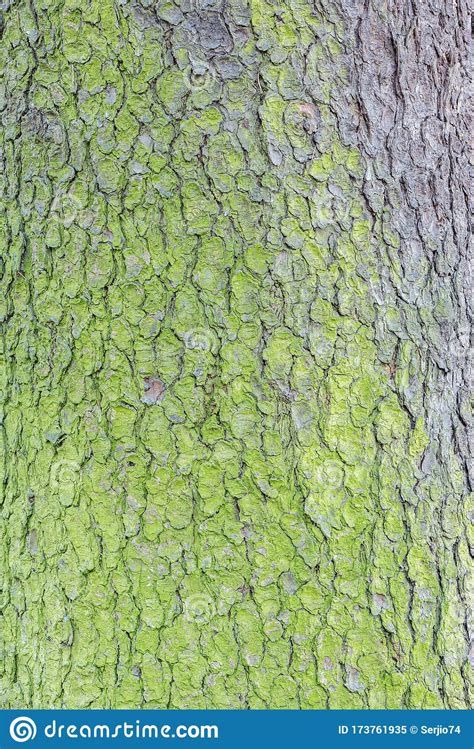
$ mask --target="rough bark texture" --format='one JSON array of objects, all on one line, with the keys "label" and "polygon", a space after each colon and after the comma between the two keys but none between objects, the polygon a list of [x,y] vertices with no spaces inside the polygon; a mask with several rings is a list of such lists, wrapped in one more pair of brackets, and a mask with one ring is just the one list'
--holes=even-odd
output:
[{"label": "rough bark texture", "polygon": [[282,0],[184,0],[173,2],[93,0],[5,1],[1,25],[1,108],[2,436],[0,707],[462,708],[469,704],[467,589],[468,550],[467,243],[466,117],[462,93],[467,53],[467,10],[464,0]]}]

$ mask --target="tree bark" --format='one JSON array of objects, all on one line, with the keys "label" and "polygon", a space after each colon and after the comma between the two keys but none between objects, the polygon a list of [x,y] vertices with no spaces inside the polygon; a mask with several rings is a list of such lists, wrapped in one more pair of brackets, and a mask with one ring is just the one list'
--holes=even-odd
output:
[{"label": "tree bark", "polygon": [[0,707],[155,708],[460,708],[468,706],[468,430],[467,117],[463,94],[467,77],[467,6],[464,0],[283,0],[116,1],[5,1],[2,21],[1,176],[2,462],[0,643]]}]

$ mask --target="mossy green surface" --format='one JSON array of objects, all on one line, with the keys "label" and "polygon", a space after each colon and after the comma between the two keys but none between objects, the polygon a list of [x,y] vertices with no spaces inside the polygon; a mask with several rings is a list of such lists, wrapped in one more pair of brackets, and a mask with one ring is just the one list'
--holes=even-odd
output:
[{"label": "mossy green surface", "polygon": [[[419,468],[429,442],[420,373],[424,364],[400,321],[401,312],[378,298],[389,245],[396,273],[397,242],[390,233],[390,214],[370,217],[361,191],[365,162],[357,148],[342,141],[331,104],[344,80],[338,18],[291,0],[278,7],[264,0],[226,2],[226,25],[212,4],[205,12],[191,3],[22,2],[6,10],[2,40],[1,221],[2,293],[2,456],[0,650],[0,706],[4,708],[400,708],[465,707],[464,619],[455,566],[467,558],[467,545],[460,534],[459,503],[463,490],[454,453],[450,491]],[[449,306],[440,296],[436,314],[449,315]],[[436,538],[442,523],[448,543]]]}]

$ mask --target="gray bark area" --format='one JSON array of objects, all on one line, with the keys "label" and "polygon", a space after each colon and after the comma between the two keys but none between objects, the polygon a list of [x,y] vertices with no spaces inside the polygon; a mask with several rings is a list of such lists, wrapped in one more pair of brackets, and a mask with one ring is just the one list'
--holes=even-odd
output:
[{"label": "gray bark area", "polygon": [[[360,115],[356,120],[357,139],[372,165],[364,179],[364,194],[369,212],[376,216],[383,205],[389,207],[392,228],[400,237],[399,265],[387,280],[385,301],[392,300],[401,309],[403,333],[417,344],[429,362],[429,369],[422,382],[424,405],[433,446],[425,456],[426,468],[437,462],[445,467],[443,479],[449,485],[449,455],[452,450],[458,455],[465,474],[466,487],[472,489],[472,463],[469,450],[469,390],[469,362],[472,313],[472,268],[469,264],[469,155],[468,81],[469,19],[467,4],[455,2],[399,2],[386,5],[363,3],[351,15],[356,30],[356,50],[354,75],[355,99]],[[404,403],[410,409],[410,398],[408,393]],[[347,13],[351,4],[344,4]]]},{"label": "gray bark area", "polygon": [[[367,210],[374,218],[388,210],[390,228],[401,240],[394,253],[391,238],[383,233],[389,251],[381,263],[386,267],[380,300],[399,309],[400,317],[387,327],[401,340],[413,340],[420,357],[413,368],[412,384],[399,389],[400,401],[413,418],[421,407],[430,439],[421,464],[422,474],[438,482],[441,489],[438,502],[432,494],[436,522],[431,545],[438,548],[439,574],[442,596],[458,596],[465,613],[461,620],[467,643],[472,642],[472,578],[463,573],[473,566],[468,556],[463,565],[459,541],[448,519],[451,500],[459,491],[460,523],[472,523],[471,498],[466,506],[463,497],[472,497],[473,453],[472,408],[472,316],[473,284],[470,227],[470,135],[472,120],[468,99],[469,85],[470,14],[467,2],[414,1],[342,3],[341,13],[354,34],[354,44],[348,52],[351,84],[348,95],[349,106],[338,107],[337,114],[343,136],[363,149],[368,163],[363,188]],[[443,575],[443,545],[454,562],[456,583]],[[452,477],[453,455],[461,468],[461,476]],[[449,670],[450,653],[444,653],[444,662]],[[465,701],[469,704],[469,691],[465,682]],[[474,652],[471,644],[470,663]]]}]

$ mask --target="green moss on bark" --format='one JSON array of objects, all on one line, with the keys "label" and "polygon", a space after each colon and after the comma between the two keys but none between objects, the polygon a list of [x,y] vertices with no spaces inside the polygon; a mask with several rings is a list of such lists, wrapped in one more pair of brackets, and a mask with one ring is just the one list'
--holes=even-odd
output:
[{"label": "green moss on bark", "polygon": [[[453,454],[451,486],[420,469],[430,441],[422,395],[428,364],[407,335],[407,308],[383,296],[386,277],[397,272],[397,236],[390,233],[390,211],[369,212],[362,185],[373,164],[342,132],[333,106],[347,84],[341,18],[327,8],[314,13],[310,3],[227,2],[222,14],[217,6],[93,2],[18,3],[7,10],[2,41],[5,95],[2,113],[2,362],[3,464],[0,706],[5,707],[379,708],[465,706],[463,595],[458,582],[467,554],[457,510],[464,486],[458,457]],[[432,545],[443,524],[449,544]],[[449,305],[441,299],[433,314],[449,314]]]}]

